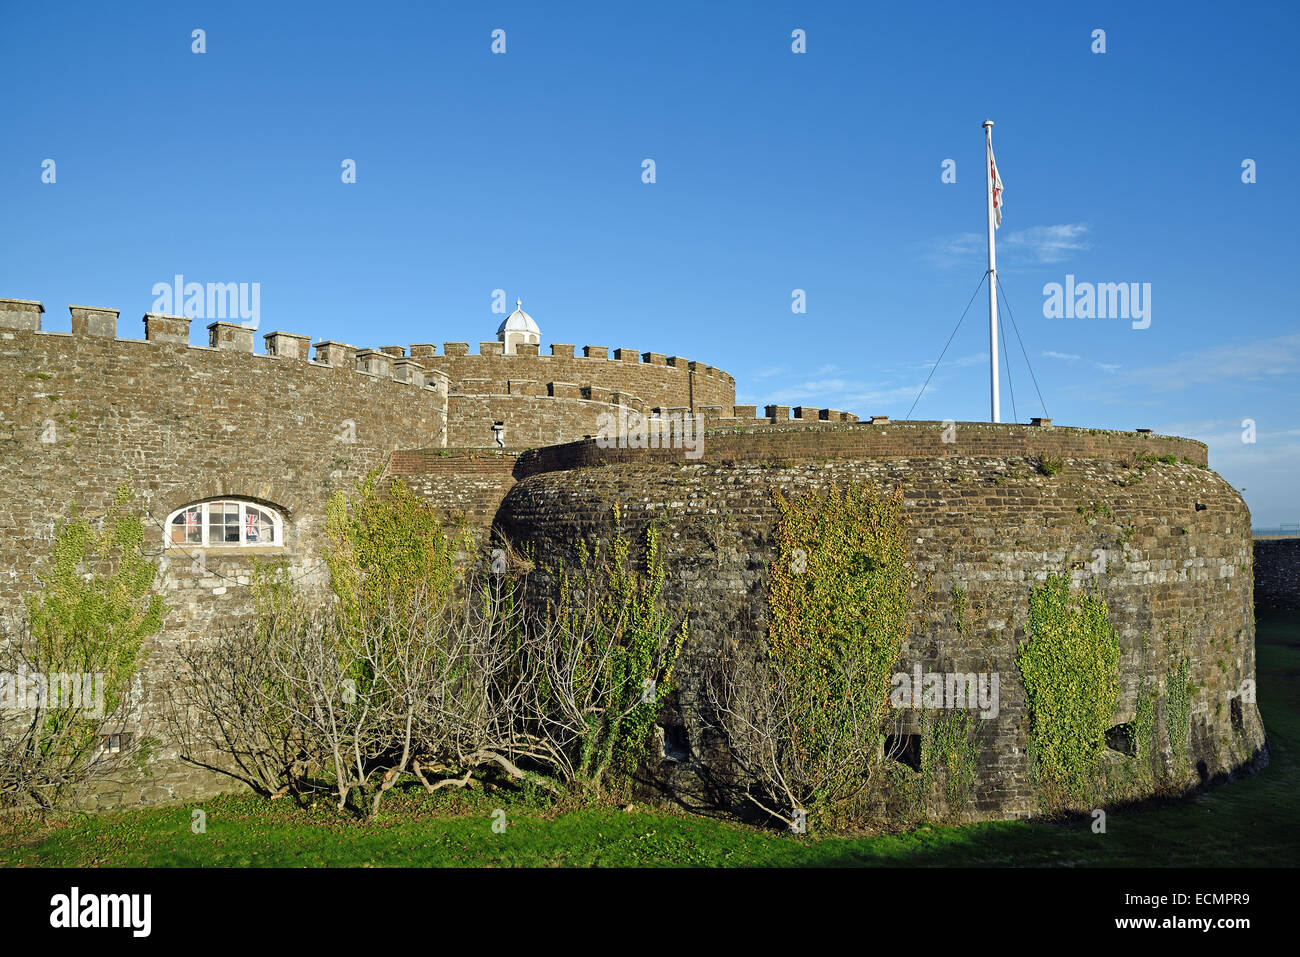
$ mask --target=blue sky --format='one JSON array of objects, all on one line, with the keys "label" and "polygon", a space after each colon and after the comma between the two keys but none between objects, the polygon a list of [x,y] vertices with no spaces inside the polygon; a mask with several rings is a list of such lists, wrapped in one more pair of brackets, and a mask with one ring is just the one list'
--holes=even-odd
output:
[{"label": "blue sky", "polygon": [[[1297,92],[1300,8],[1293,4],[978,4],[920,4],[330,4],[3,4],[0,14],[0,86],[6,96],[0,168],[0,296],[43,300],[47,329],[68,329],[67,303],[120,307],[120,335],[139,336],[159,281],[260,282],[261,331],[280,329],[364,345],[494,339],[493,290],[522,299],[549,342],[633,347],[696,358],[736,375],[739,402],[806,404],[903,418],[985,268],[982,119],[991,118],[1007,206],[998,244],[1000,274],[1051,416],[1061,425],[1164,430],[1209,441],[1212,465],[1244,493],[1258,525],[1300,521],[1295,475],[1300,474],[1300,324],[1293,290],[1300,251]],[[913,417],[987,419],[987,305],[981,293]],[[1070,274],[1078,281],[1151,283],[1151,327],[1116,319],[1045,319],[1043,287]],[[1042,415],[1011,330],[1016,413],[1004,387],[1003,419]],[[807,53],[792,53],[792,30],[806,30]],[[792,313],[792,290],[806,291],[807,313]],[[206,30],[206,53],[192,53],[192,30]],[[492,30],[505,30],[506,53],[491,53]],[[1105,29],[1106,53],[1092,53],[1092,30]],[[356,161],[356,183],[341,183],[343,160]],[[957,182],[941,183],[943,160],[955,160]],[[1257,183],[1241,182],[1245,158],[1255,160]],[[1242,443],[1243,419],[1255,420],[1256,442]],[[645,158],[656,162],[656,183],[641,182]],[[55,183],[41,182],[43,160],[55,160]]]}]

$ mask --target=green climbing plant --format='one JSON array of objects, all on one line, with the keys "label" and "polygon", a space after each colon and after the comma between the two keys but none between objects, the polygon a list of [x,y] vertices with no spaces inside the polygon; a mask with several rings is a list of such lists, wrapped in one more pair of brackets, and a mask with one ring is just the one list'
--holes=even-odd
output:
[{"label": "green climbing plant", "polygon": [[[144,739],[124,736],[127,695],[143,659],[145,641],[161,629],[165,602],[153,589],[159,569],[146,552],[143,519],[130,508],[132,492],[122,484],[102,520],[92,525],[73,507],[69,518],[56,524],[52,550],[38,575],[40,588],[26,598],[21,620],[2,622],[6,634],[0,644],[0,670],[10,679],[21,671],[43,682],[45,694],[20,703],[18,721],[0,723],[3,755],[0,759],[0,798],[10,803],[34,805],[46,809],[61,805],[89,781],[122,764],[128,757],[143,758]],[[99,753],[102,734],[119,735],[114,761],[104,761]]]},{"label": "green climbing plant", "polygon": [[914,769],[897,760],[887,762],[888,777],[896,797],[895,816],[904,823],[915,824],[931,819],[933,809],[939,805],[944,809],[939,818],[957,818],[970,807],[976,778],[978,753],[975,739],[978,717],[968,710],[940,711],[925,709],[920,712],[919,769]]},{"label": "green climbing plant", "polygon": [[380,472],[374,471],[366,476],[350,497],[339,490],[329,498],[326,509],[327,561],[332,588],[344,614],[353,618],[373,611],[378,604],[419,594],[421,602],[436,603],[449,594],[456,576],[456,552],[465,542],[447,530],[429,505],[399,479],[394,479],[381,493]]},{"label": "green climbing plant", "polygon": [[1192,698],[1194,687],[1189,677],[1190,667],[1186,658],[1179,658],[1166,674],[1165,691],[1166,698],[1165,705],[1166,727],[1172,755],[1180,767],[1186,764],[1188,757],[1188,739]]},{"label": "green climbing plant", "polygon": [[744,796],[776,820],[830,823],[853,812],[853,802],[866,790],[884,761],[881,743],[892,717],[889,707],[890,678],[908,628],[912,569],[908,559],[901,491],[885,496],[862,484],[791,499],[776,491],[775,558],[768,587],[769,630],[767,652],[752,675],[721,669],[713,691],[722,729],[747,779],[754,782]]},{"label": "green climbing plant", "polygon": [[965,811],[970,804],[976,776],[977,756],[975,733],[978,720],[976,714],[968,710],[938,712],[922,741],[922,755],[923,771],[928,767],[932,776],[937,769],[942,771],[946,803],[950,814],[956,815]]},{"label": "green climbing plant", "polygon": [[1159,750],[1157,726],[1157,712],[1158,690],[1155,683],[1148,674],[1149,640],[1144,633],[1142,643],[1142,670],[1135,707],[1135,715],[1131,723],[1131,730],[1136,764],[1142,772],[1154,778],[1158,770],[1157,761]]},{"label": "green climbing plant", "polygon": [[1071,592],[1067,575],[1053,575],[1031,591],[1026,641],[1020,646],[1017,661],[1025,687],[1030,721],[1029,731],[1034,773],[1049,807],[1087,799],[1096,784],[1099,763],[1106,746],[1106,733],[1117,706],[1119,647],[1103,597],[1097,592]]},{"label": "green climbing plant", "polygon": [[[673,670],[689,632],[689,618],[665,607],[661,597],[665,572],[659,528],[653,524],[645,529],[639,566],[631,557],[631,542],[620,531],[593,546],[577,543],[577,568],[559,570],[560,592],[549,613],[556,625],[546,651],[548,666],[541,671],[531,732],[550,743],[556,773],[579,792],[592,796],[606,790],[614,776],[619,787],[647,755],[655,722],[667,696],[674,690]],[[614,522],[617,527],[622,517],[615,505]]]}]

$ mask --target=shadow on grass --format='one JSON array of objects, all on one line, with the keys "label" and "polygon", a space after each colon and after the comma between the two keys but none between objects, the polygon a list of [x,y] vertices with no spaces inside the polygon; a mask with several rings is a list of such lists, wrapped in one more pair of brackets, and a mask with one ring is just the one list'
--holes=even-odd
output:
[{"label": "shadow on grass", "polygon": [[956,827],[934,827],[858,840],[822,840],[814,866],[938,866],[953,867],[1024,866],[1249,867],[1294,866],[1300,844],[1293,822],[1300,813],[1300,772],[1295,757],[1300,728],[1300,614],[1269,613],[1257,619],[1257,674],[1260,710],[1267,733],[1266,752],[1256,754],[1232,775],[1222,775],[1185,796],[1148,798],[1108,810],[1105,833],[1093,833],[1090,815],[1073,815],[1054,822],[994,822]]}]

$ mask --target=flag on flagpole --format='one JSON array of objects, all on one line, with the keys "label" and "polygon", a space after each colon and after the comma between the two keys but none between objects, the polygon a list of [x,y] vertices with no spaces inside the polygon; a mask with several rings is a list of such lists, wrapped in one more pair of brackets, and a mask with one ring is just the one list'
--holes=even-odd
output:
[{"label": "flag on flagpole", "polygon": [[987,159],[991,172],[995,229],[999,227],[1002,221],[1003,191],[1003,185],[997,170],[990,139],[987,143]]}]

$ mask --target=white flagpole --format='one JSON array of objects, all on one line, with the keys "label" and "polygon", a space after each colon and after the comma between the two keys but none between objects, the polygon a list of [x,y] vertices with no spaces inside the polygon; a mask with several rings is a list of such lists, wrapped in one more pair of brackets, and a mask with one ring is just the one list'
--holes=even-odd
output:
[{"label": "white flagpole", "polygon": [[1000,423],[998,360],[997,309],[997,279],[995,253],[995,227],[993,189],[993,170],[990,160],[992,155],[991,144],[991,132],[993,121],[987,120],[982,124],[986,134],[986,161],[988,254],[990,354],[991,358],[990,372],[991,422]]}]

